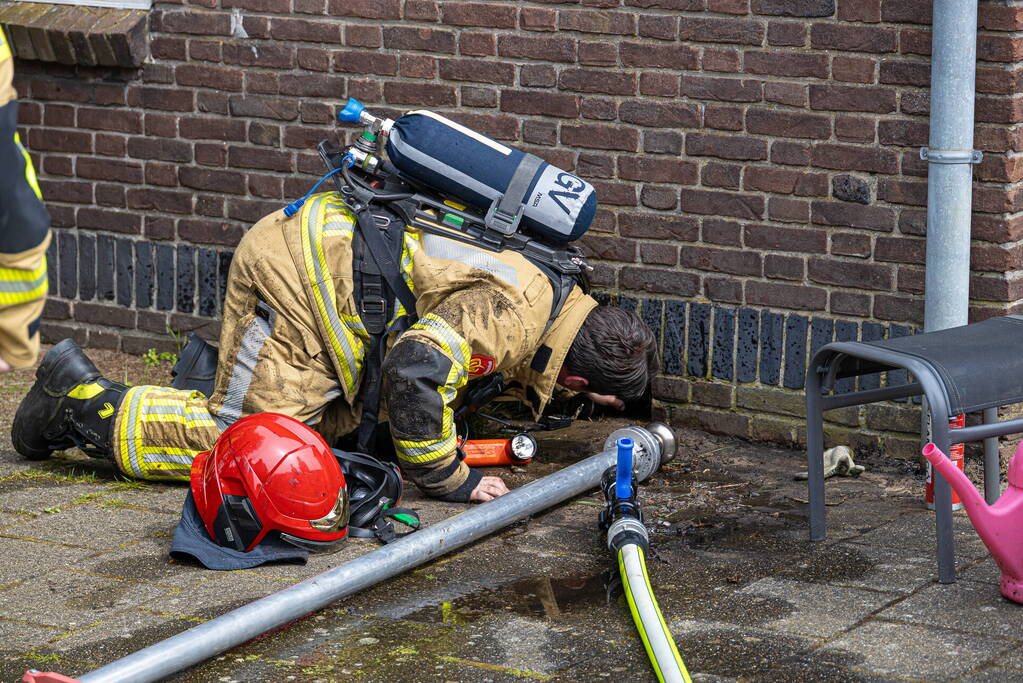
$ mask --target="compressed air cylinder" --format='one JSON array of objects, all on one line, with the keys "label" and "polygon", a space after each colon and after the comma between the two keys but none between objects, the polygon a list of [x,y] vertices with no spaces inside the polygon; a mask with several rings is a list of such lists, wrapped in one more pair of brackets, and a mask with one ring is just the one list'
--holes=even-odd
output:
[{"label": "compressed air cylinder", "polygon": [[[413,111],[395,120],[388,133],[386,152],[392,163],[403,173],[418,181],[487,211],[494,201],[506,193],[520,164],[529,163],[530,156],[430,111]],[[524,207],[520,228],[557,245],[577,240],[587,231],[594,218],[597,206],[596,194],[592,185],[572,174],[540,161],[522,196]]]}]

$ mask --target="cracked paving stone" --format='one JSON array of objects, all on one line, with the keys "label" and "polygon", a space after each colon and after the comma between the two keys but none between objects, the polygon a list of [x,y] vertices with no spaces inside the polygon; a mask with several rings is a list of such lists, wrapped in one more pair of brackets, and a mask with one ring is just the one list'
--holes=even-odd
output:
[{"label": "cracked paving stone", "polygon": [[885,621],[874,619],[843,634],[817,651],[817,658],[824,661],[837,657],[843,658],[847,666],[849,654],[857,655],[861,660],[854,668],[879,674],[940,681],[952,680],[976,668],[982,663],[1011,646],[1009,642],[988,637]]},{"label": "cracked paving stone", "polygon": [[768,629],[806,636],[826,638],[852,626],[871,613],[895,599],[896,595],[850,588],[772,578],[764,578],[737,591],[734,597],[766,598],[787,603],[791,611],[787,614],[765,621],[761,626]]},{"label": "cracked paving stone", "polygon": [[2,593],[5,604],[4,616],[69,630],[83,628],[112,614],[132,608],[167,592],[167,588],[128,581],[113,579],[61,569],[41,577],[24,582]]},{"label": "cracked paving stone", "polygon": [[997,587],[991,584],[962,581],[953,584],[933,584],[878,614],[880,618],[897,620],[1011,638],[1023,638],[1023,621],[1020,605],[1004,598]]},{"label": "cracked paving stone", "polygon": [[54,571],[59,571],[58,567],[75,566],[89,553],[86,549],[33,541],[0,537],[0,557],[4,558],[0,564],[0,597],[4,589],[18,583]]},{"label": "cracked paving stone", "polygon": [[134,539],[160,534],[172,533],[177,524],[180,514],[170,515],[126,507],[106,508],[94,503],[85,503],[68,508],[54,514],[48,514],[16,526],[16,534],[9,531],[0,531],[0,535],[15,535],[20,537],[91,548],[99,550],[114,548]]}]

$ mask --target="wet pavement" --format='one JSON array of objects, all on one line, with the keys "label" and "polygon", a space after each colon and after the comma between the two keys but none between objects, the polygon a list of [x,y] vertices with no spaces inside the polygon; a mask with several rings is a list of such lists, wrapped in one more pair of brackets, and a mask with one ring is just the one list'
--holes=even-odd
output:
[{"label": "wet pavement", "polygon": [[[805,483],[792,480],[802,465],[802,453],[680,430],[678,458],[640,489],[652,541],[648,566],[658,600],[695,681],[1023,681],[1023,608],[999,597],[997,570],[961,512],[955,516],[960,582],[945,587],[934,582],[933,516],[921,506],[922,482],[912,466],[874,456],[859,459],[869,470],[859,478],[828,480],[829,541],[817,544],[807,542]],[[190,682],[269,681],[654,681],[625,603],[606,597],[604,571],[609,564],[596,523],[602,499],[594,492],[575,499],[186,671],[173,680]],[[277,565],[236,572],[213,572],[171,561],[166,553],[184,496],[184,486],[126,482],[108,463],[71,455],[36,464],[18,459],[4,436],[0,459],[0,681],[17,681],[28,667],[78,675],[374,549],[374,543],[353,539],[340,554],[312,557],[306,566]],[[626,421],[587,422],[542,438],[539,460],[506,475],[510,485],[520,485],[597,451],[608,434]],[[0,378],[0,427],[5,435],[18,397],[28,388],[29,371]],[[465,506],[425,500],[410,489],[406,502],[431,523],[460,512]],[[118,379],[160,374],[118,354],[104,354],[98,364]]]}]

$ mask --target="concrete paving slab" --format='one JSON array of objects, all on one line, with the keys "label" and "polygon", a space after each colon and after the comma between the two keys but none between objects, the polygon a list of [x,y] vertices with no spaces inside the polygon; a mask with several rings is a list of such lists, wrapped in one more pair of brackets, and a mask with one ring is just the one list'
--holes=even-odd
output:
[{"label": "concrete paving slab", "polygon": [[860,553],[874,565],[861,576],[835,579],[831,582],[835,585],[907,594],[935,581],[936,567],[933,552],[926,552],[909,549],[895,550],[891,548],[858,543],[842,543],[835,547],[845,547]]},{"label": "concrete paving slab", "polygon": [[180,513],[173,515],[128,507],[104,507],[97,503],[91,502],[72,506],[57,513],[43,516],[16,526],[13,531],[1,531],[0,536],[9,535],[101,550],[112,549],[124,543],[140,537],[172,533],[178,521]]},{"label": "concrete paving slab", "polygon": [[1023,612],[1020,605],[1003,598],[996,587],[990,584],[961,581],[950,585],[932,584],[880,613],[878,617],[996,636],[1023,639]]},{"label": "concrete paving slab", "polygon": [[808,654],[819,641],[798,636],[774,632],[764,629],[738,626],[732,623],[686,619],[671,620],[669,626],[689,671],[742,680],[758,680],[776,667],[779,662]]},{"label": "concrete paving slab", "polygon": [[1011,647],[1010,641],[973,634],[969,634],[877,619],[873,619],[831,641],[817,652],[818,658],[826,661],[837,657],[844,659],[847,666],[850,655],[859,656],[860,662],[855,668],[878,674],[939,681],[953,680],[977,668],[980,664]]},{"label": "concrete paving slab", "polygon": [[1000,585],[1001,573],[993,559],[989,557],[959,570],[957,577],[960,580]]},{"label": "concrete paving slab", "polygon": [[171,540],[169,536],[149,537],[133,540],[113,550],[94,552],[78,565],[82,570],[99,575],[134,580],[179,588],[185,587],[210,579],[210,572],[194,564],[177,562],[169,556],[169,549]]},{"label": "concrete paving slab", "polygon": [[51,572],[60,571],[60,567],[76,566],[90,553],[87,549],[55,544],[0,537],[0,556],[3,560],[0,564],[0,594],[22,582]]},{"label": "concrete paving slab", "polygon": [[[64,630],[36,624],[21,622],[0,618],[0,662],[9,656],[19,654],[41,646],[53,639],[66,633]],[[2,680],[17,680],[12,677],[2,677]]]},{"label": "concrete paving slab", "polygon": [[247,571],[213,572],[205,571],[206,579],[190,586],[185,590],[164,591],[160,596],[139,604],[142,609],[165,615],[206,619],[214,617],[292,585],[292,582],[255,574]]},{"label": "concrete paving slab", "polygon": [[[880,547],[915,550],[921,552],[935,552],[935,532],[933,512],[924,509],[908,508],[897,520],[883,525],[854,539],[857,542]],[[983,543],[976,534],[964,512],[958,512],[953,515],[953,527],[957,555],[973,559],[985,557],[988,553]]]},{"label": "concrete paving slab", "polygon": [[787,604],[790,609],[788,614],[765,621],[761,626],[771,630],[811,637],[827,638],[851,627],[870,614],[896,599],[896,594],[772,578],[764,578],[743,588],[733,596],[738,599],[747,597],[755,601],[766,599]]},{"label": "concrete paving slab", "polygon": [[1021,679],[1021,671],[989,669],[982,672],[971,674],[962,678],[958,679],[958,683],[1018,683]]},{"label": "concrete paving slab", "polygon": [[1023,670],[1023,643],[1018,647],[1012,648],[998,657],[993,661],[993,665],[999,668]]},{"label": "concrete paving slab", "polygon": [[81,484],[58,481],[45,481],[16,480],[0,483],[0,509],[15,512],[26,512],[38,516],[46,514],[53,514],[57,511],[66,509],[70,506],[104,495],[104,488],[102,484]]},{"label": "concrete paving slab", "polygon": [[114,614],[140,605],[170,590],[150,585],[102,577],[61,568],[35,579],[25,581],[2,593],[6,617],[37,624],[70,630],[82,628],[102,620]]}]

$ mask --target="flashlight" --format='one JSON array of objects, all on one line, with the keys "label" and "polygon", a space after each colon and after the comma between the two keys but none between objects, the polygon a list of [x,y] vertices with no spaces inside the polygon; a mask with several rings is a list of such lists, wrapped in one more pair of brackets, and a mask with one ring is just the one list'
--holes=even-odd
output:
[{"label": "flashlight", "polygon": [[462,450],[465,455],[464,462],[471,467],[482,467],[523,464],[532,460],[537,450],[537,443],[531,435],[524,433],[520,433],[509,439],[486,439],[468,440],[462,445]]}]

